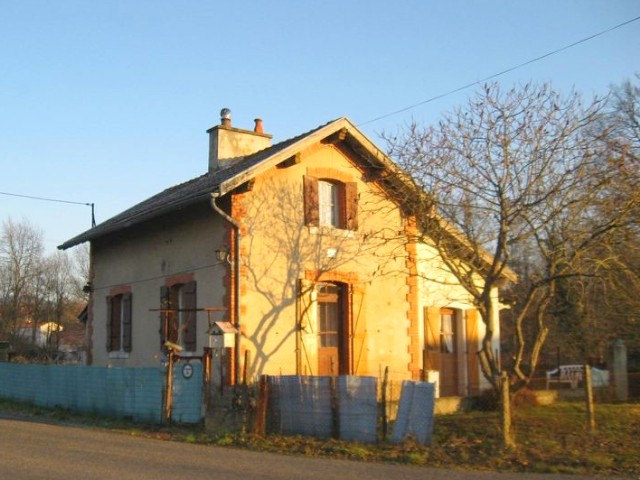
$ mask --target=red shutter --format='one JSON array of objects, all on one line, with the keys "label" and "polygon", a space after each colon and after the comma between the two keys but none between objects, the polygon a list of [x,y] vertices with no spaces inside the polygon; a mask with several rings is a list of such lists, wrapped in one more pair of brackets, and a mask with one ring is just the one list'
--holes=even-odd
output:
[{"label": "red shutter", "polygon": [[123,351],[128,352],[132,352],[132,297],[131,293],[126,293],[122,295],[122,347]]},{"label": "red shutter", "polygon": [[354,231],[358,229],[358,201],[357,184],[354,182],[350,182],[345,184],[344,183],[345,199],[345,221],[344,225],[346,229]]},{"label": "red shutter", "polygon": [[312,226],[319,226],[319,205],[318,182],[317,178],[306,175],[303,177],[304,193],[304,217],[305,225]]},{"label": "red shutter", "polygon": [[478,311],[474,309],[466,310],[467,358],[468,384],[468,391],[470,395],[478,394],[480,390],[479,365],[478,354],[479,347],[478,322]]},{"label": "red shutter", "polygon": [[112,297],[108,296],[106,298],[107,307],[106,322],[106,348],[107,352],[112,351],[112,338],[111,336],[112,332],[112,328],[111,328],[113,312],[112,303]]},{"label": "red shutter", "polygon": [[196,289],[196,281],[185,284],[182,289],[183,307],[183,334],[185,351],[196,352],[197,342],[197,333],[196,310],[197,306]]},{"label": "red shutter", "polygon": [[440,370],[440,309],[436,307],[426,307],[424,310],[425,346],[425,355],[424,370]]},{"label": "red shutter", "polygon": [[352,297],[351,292],[352,286],[345,284],[338,284],[339,293],[338,298],[340,303],[338,307],[341,311],[340,318],[341,322],[338,326],[339,334],[338,333],[339,357],[339,375],[348,375],[352,373],[353,357],[353,351],[352,347],[353,341],[353,319],[351,301]]}]

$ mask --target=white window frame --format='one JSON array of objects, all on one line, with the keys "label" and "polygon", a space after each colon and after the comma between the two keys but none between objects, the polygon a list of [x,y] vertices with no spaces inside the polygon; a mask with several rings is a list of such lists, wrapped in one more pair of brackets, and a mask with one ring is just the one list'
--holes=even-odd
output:
[{"label": "white window frame", "polygon": [[320,226],[329,226],[337,228],[340,228],[339,203],[339,186],[335,183],[324,180],[319,180],[318,183],[318,218]]}]

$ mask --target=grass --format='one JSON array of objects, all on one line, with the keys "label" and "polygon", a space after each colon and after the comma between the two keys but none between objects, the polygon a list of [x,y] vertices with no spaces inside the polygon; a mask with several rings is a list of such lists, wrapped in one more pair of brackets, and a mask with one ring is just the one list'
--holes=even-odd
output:
[{"label": "grass", "polygon": [[265,437],[224,433],[213,434],[200,426],[181,426],[175,425],[151,426],[128,421],[76,415],[62,410],[49,410],[0,400],[0,414],[18,417],[29,417],[41,421],[105,428],[129,434],[161,439],[298,455],[429,466],[443,468],[525,472],[590,474],[632,476],[640,476],[640,404],[601,404],[596,407],[597,430],[592,433],[586,427],[586,416],[583,404],[566,402],[542,407],[519,407],[515,412],[513,424],[518,448],[508,452],[501,448],[498,427],[498,414],[493,412],[476,412],[436,417],[432,446],[424,446],[408,440],[398,445],[382,442],[372,445],[352,442],[272,435]]}]

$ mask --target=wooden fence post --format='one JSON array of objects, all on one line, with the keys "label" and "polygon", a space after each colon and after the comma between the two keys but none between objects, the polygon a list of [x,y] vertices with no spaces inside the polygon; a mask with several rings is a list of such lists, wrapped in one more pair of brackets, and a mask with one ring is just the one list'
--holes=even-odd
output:
[{"label": "wooden fence post", "polygon": [[584,380],[585,398],[587,414],[588,427],[590,432],[593,433],[596,427],[595,418],[595,409],[593,395],[592,380],[592,376],[591,367],[585,363],[584,368]]},{"label": "wooden fence post", "polygon": [[269,394],[269,379],[268,375],[261,375],[259,382],[259,391],[256,415],[254,427],[254,433],[263,437],[266,433],[266,428]]},{"label": "wooden fence post", "polygon": [[381,393],[382,397],[381,401],[382,419],[382,440],[386,442],[387,436],[388,425],[387,410],[387,397],[388,381],[389,369],[388,365],[385,369],[382,385],[382,391]]},{"label": "wooden fence post", "polygon": [[339,408],[338,390],[338,386],[337,377],[331,375],[329,384],[330,386],[331,410],[332,416],[332,436],[335,440],[340,438]]},{"label": "wooden fence post", "polygon": [[172,409],[173,397],[173,376],[174,358],[174,354],[171,349],[168,354],[167,380],[166,381],[165,406],[165,417],[167,421],[171,422]]}]

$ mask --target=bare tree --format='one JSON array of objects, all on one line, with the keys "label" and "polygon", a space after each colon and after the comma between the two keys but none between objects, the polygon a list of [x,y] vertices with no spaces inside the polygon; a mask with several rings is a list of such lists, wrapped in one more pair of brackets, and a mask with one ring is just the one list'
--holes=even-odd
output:
[{"label": "bare tree", "polygon": [[29,299],[33,294],[33,287],[38,284],[43,248],[41,232],[26,221],[16,222],[9,219],[4,222],[0,236],[0,305],[1,309],[0,326],[0,335],[7,336],[15,333],[20,319],[28,313],[26,307]]},{"label": "bare tree", "polygon": [[621,147],[626,147],[626,153],[630,156],[637,162],[640,157],[640,73],[635,75],[636,84],[629,80],[620,85],[612,89],[613,96],[612,101],[613,110],[608,117],[608,122],[614,126],[614,137],[618,142]]},{"label": "bare tree", "polygon": [[628,81],[612,89],[608,108],[595,126],[597,135],[607,141],[609,164],[617,177],[603,191],[597,206],[597,215],[602,218],[614,218],[619,215],[621,206],[632,205],[626,224],[611,234],[599,239],[581,261],[589,265],[581,268],[592,272],[591,276],[564,279],[559,285],[559,294],[554,303],[553,310],[556,327],[567,339],[576,338],[581,340],[556,346],[558,352],[574,361],[603,362],[609,342],[616,338],[624,338],[632,348],[639,345],[637,329],[640,289],[640,209],[638,202],[640,195],[640,102],[640,85]]},{"label": "bare tree", "polygon": [[[15,222],[9,219],[4,222],[0,235],[0,338],[13,339],[14,343],[23,344],[26,350],[32,351],[37,338],[38,329],[45,322],[51,321],[62,327],[75,320],[83,301],[82,285],[86,284],[86,279],[81,279],[68,254],[58,251],[48,256],[44,255],[42,233],[27,221]],[[31,335],[26,338],[15,336],[27,325],[31,328]]]},{"label": "bare tree", "polygon": [[87,242],[74,247],[71,261],[73,274],[72,277],[72,290],[71,294],[74,300],[85,303],[88,299],[88,294],[86,291],[86,287],[90,280],[90,250],[89,243]]},{"label": "bare tree", "polygon": [[[596,99],[585,106],[578,93],[563,99],[547,85],[515,88],[504,93],[496,83],[486,86],[463,107],[446,116],[437,126],[424,129],[413,123],[399,136],[384,135],[391,155],[413,178],[423,193],[407,192],[413,197],[426,199],[413,204],[421,238],[436,248],[445,265],[474,299],[486,328],[479,356],[483,374],[497,388],[501,387],[501,364],[492,347],[497,326],[494,322],[496,304],[490,293],[502,285],[511,268],[521,275],[520,294],[511,301],[515,345],[509,378],[512,387],[521,388],[530,381],[549,331],[546,322],[546,315],[560,279],[589,274],[581,261],[595,244],[622,224],[632,202],[619,205],[612,216],[603,218],[597,215],[599,203],[611,200],[601,195],[620,175],[617,156],[611,154],[604,131],[594,138],[592,127],[601,114],[605,102]],[[527,337],[525,329],[528,325],[531,337]]]},{"label": "bare tree", "polygon": [[53,319],[58,323],[62,323],[64,318],[65,311],[70,299],[74,286],[77,282],[73,274],[73,264],[66,252],[55,252],[45,260],[45,273],[47,281],[48,300],[52,313]]}]

